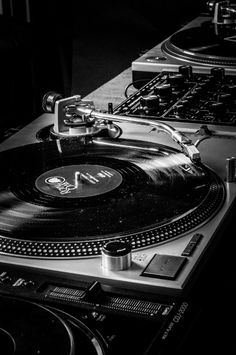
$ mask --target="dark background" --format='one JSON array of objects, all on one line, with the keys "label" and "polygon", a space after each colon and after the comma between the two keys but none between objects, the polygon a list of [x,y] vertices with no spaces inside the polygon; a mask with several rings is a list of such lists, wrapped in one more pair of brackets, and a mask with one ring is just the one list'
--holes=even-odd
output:
[{"label": "dark background", "polygon": [[[206,10],[205,5],[207,1],[199,0],[150,0],[137,1],[131,0],[123,1],[61,1],[51,0],[29,1],[30,7],[30,18],[26,16],[25,0],[12,0],[12,9],[9,0],[3,0],[4,14],[0,16],[0,135],[4,136],[6,130],[24,125],[34,119],[42,113],[41,100],[46,91],[57,91],[65,95],[77,93],[83,96],[94,90],[129,66],[142,52],[151,48],[185,24]],[[227,243],[220,246],[214,257],[214,262],[205,270],[205,279],[195,287],[195,300],[205,305],[208,315],[201,323],[198,332],[199,342],[187,343],[186,353],[193,354],[210,353],[213,341],[220,352],[225,352],[225,348],[229,349],[234,336],[234,327],[229,326],[229,320],[234,322],[235,308],[234,304],[235,292],[235,283],[232,262],[234,258],[234,248],[228,247]],[[233,237],[230,227],[224,234],[228,237]],[[198,287],[205,291],[199,293]],[[207,348],[204,342],[208,341]]]},{"label": "dark background", "polygon": [[[142,52],[155,46],[163,39],[205,10],[205,1],[174,0],[116,1],[81,1],[69,0],[65,1],[47,0],[34,1],[30,0],[3,0],[3,13],[0,17],[0,72],[1,106],[0,129],[2,133],[9,128],[28,123],[41,114],[41,99],[45,92],[53,90],[66,95],[78,93],[83,97],[128,67],[135,58],[139,57]],[[30,5],[27,13],[26,4]]]}]

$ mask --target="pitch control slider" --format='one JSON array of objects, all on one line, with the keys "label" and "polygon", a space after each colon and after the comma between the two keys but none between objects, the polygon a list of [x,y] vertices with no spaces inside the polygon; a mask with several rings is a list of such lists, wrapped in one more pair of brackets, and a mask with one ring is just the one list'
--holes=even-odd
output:
[{"label": "pitch control slider", "polygon": [[117,115],[106,113],[99,112],[94,109],[88,107],[77,105],[76,110],[77,114],[84,116],[91,122],[95,123],[97,120],[104,121],[121,122],[132,123],[141,125],[150,126],[157,130],[158,132],[162,131],[170,135],[174,141],[178,143],[181,147],[184,153],[194,162],[200,161],[200,153],[196,147],[189,138],[182,133],[174,129],[174,128],[167,124],[156,121],[152,121],[147,119],[142,119],[135,117],[130,117]]}]

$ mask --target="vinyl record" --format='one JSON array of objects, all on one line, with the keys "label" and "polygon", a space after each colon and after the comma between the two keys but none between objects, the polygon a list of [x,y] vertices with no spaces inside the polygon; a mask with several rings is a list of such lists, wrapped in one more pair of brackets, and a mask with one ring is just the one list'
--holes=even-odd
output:
[{"label": "vinyl record", "polygon": [[99,254],[104,242],[117,237],[127,240],[136,248],[158,243],[176,237],[209,219],[218,209],[224,198],[224,188],[220,180],[202,164],[195,165],[182,153],[169,147],[143,142],[121,140],[115,141],[94,139],[93,142],[83,142],[79,140],[64,140],[33,144],[4,152],[0,154],[1,167],[4,172],[0,177],[0,231],[1,253],[45,257],[75,257]]},{"label": "vinyl record", "polygon": [[10,298],[1,298],[0,303],[0,334],[1,348],[4,352],[4,355],[30,355],[34,354],[47,355],[55,354],[60,355],[84,354],[99,355],[105,354],[103,341],[91,330],[84,323],[68,314],[53,308],[49,308],[27,301]]},{"label": "vinyl record", "polygon": [[189,61],[215,65],[234,66],[236,65],[236,30],[235,26],[216,25],[209,21],[205,21],[201,26],[180,31],[171,36],[163,45],[162,49],[165,53],[180,59],[184,59]]}]

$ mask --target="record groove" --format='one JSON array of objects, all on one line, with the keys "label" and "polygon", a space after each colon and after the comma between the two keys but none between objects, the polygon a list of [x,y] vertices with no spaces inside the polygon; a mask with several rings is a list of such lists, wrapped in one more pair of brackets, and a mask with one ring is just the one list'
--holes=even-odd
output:
[{"label": "record groove", "polygon": [[[102,142],[96,141],[85,145],[61,143],[59,149],[57,142],[40,143],[1,153],[0,159],[7,172],[1,179],[0,204],[0,253],[10,255],[38,258],[74,258],[100,255],[102,246],[108,241],[116,238],[130,242],[133,250],[165,242],[178,237],[207,221],[217,212],[225,198],[224,185],[216,175],[201,164],[195,166],[184,154],[165,146],[157,145],[140,142],[140,149],[132,149],[132,143],[136,148],[137,142],[120,140],[116,146],[103,146]],[[115,183],[111,189],[99,190],[99,194],[82,196],[76,194],[72,197],[61,197],[59,189],[57,196],[36,187],[39,176],[47,179],[53,170],[65,166],[69,183],[70,173],[85,167],[96,166],[91,182],[96,180],[102,165],[102,171],[107,171],[109,177],[101,178],[111,180],[115,175]],[[19,155],[24,155],[24,162],[20,164]],[[81,184],[93,183],[82,180]],[[21,171],[20,179],[16,179]],[[85,192],[89,187],[85,185]],[[147,152],[147,147],[152,148]],[[11,161],[10,167],[7,162]]]},{"label": "record groove", "polygon": [[211,21],[206,21],[199,26],[184,30],[179,31],[173,35],[166,41],[163,44],[162,48],[164,53],[168,54],[177,58],[184,59],[188,61],[223,66],[236,66],[235,35],[236,32],[234,26],[230,27],[224,26],[215,27]]},{"label": "record groove", "polygon": [[102,336],[89,327],[82,321],[79,312],[76,318],[69,314],[58,309],[37,304],[29,301],[12,298],[1,298],[0,309],[1,313],[0,322],[0,334],[1,346],[5,355],[34,355],[32,354],[49,355],[53,354],[62,355],[72,355],[78,353],[96,355],[101,354],[105,354],[106,343]]}]

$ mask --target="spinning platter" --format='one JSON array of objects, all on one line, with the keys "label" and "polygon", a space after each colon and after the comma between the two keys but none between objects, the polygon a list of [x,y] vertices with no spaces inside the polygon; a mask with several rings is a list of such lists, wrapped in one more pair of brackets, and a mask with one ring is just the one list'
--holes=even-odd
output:
[{"label": "spinning platter", "polygon": [[206,21],[201,24],[201,26],[187,29],[178,32],[171,36],[168,40],[164,42],[162,48],[164,53],[192,62],[197,62],[206,64],[228,66],[236,66],[236,28],[218,28],[210,21]]},{"label": "spinning platter", "polygon": [[[189,305],[185,302],[168,304],[135,299],[123,298],[124,304],[136,305],[136,313],[144,304],[148,308],[157,310],[154,316],[148,315],[140,319],[133,315],[119,315],[112,313],[102,313],[99,309],[95,311],[74,306],[73,301],[69,304],[51,305],[42,301],[45,295],[41,295],[41,302],[35,302],[33,293],[31,288],[28,295],[28,300],[18,297],[0,296],[0,309],[1,313],[0,324],[0,335],[1,345],[4,350],[4,355],[30,355],[34,354],[47,355],[55,354],[62,355],[110,355],[129,354],[133,352],[138,355],[149,354],[154,354],[162,355],[164,350],[168,351],[180,343],[177,335],[183,335],[184,331],[177,325],[174,332],[173,343],[169,344],[163,341],[162,337],[171,321],[176,315],[179,309],[184,312],[184,329],[186,328],[189,320],[199,312],[197,308]],[[110,297],[105,294],[105,299]]]},{"label": "spinning platter", "polygon": [[167,146],[141,142],[129,140],[120,140],[115,143],[104,138],[85,141],[72,140],[69,145],[67,140],[54,141],[28,145],[0,153],[1,166],[5,173],[1,178],[0,206],[1,210],[0,231],[1,253],[9,255],[45,258],[75,258],[99,255],[105,242],[117,239],[130,243],[133,250],[159,244],[176,238],[208,221],[216,214],[224,201],[225,193],[223,182],[209,169],[202,164],[194,164],[184,154]]},{"label": "spinning platter", "polygon": [[[203,160],[197,146],[188,136],[169,125],[157,120],[95,111],[92,101],[84,101],[78,96],[57,100],[58,96],[49,93],[45,100],[52,113],[41,117],[25,129],[32,138],[32,143],[24,145],[24,129],[18,134],[20,145],[14,137],[9,142],[8,149],[2,149],[0,160],[4,173],[0,178],[0,244],[1,262],[31,268],[40,272],[44,270],[66,276],[68,280],[96,280],[109,285],[117,285],[131,292],[138,289],[143,292],[164,293],[171,295],[180,295],[205,252],[209,250],[219,224],[227,216],[236,194],[232,167],[235,159],[230,159],[231,168],[227,172],[227,182],[225,182],[225,170],[221,166],[234,150],[234,140],[223,143],[215,164],[217,138],[210,137],[199,145],[210,144],[203,151]],[[54,134],[39,140],[39,132],[52,126]],[[7,278],[4,270],[0,276]],[[120,128],[112,123],[121,123]],[[147,125],[148,130],[139,127]],[[125,137],[119,137],[123,130]]]},{"label": "spinning platter", "polygon": [[[233,243],[228,229],[235,211],[236,191],[236,101],[235,50],[236,7],[229,2],[209,1],[210,11],[214,10],[213,20],[204,14],[133,63],[133,74],[143,72],[146,83],[131,95],[116,107],[111,102],[107,102],[107,110],[96,109],[89,96],[83,99],[78,95],[65,98],[54,92],[45,93],[42,103],[44,114],[3,143],[0,148],[0,287],[0,342],[5,355],[24,355],[41,354],[76,355],[80,354],[103,355],[134,354],[141,355],[188,354],[193,343],[197,354],[204,341],[196,343],[196,339],[208,339],[213,320],[201,322],[199,304],[204,307],[213,301],[212,311],[217,329],[212,328],[210,351],[218,333],[222,331],[219,326],[219,313],[229,313],[224,306],[216,315],[217,304],[231,304],[222,295],[221,286],[229,280],[229,262],[231,255],[226,248]],[[206,265],[220,241],[220,255],[209,271]],[[198,327],[191,332],[191,327],[196,321]],[[190,337],[186,345],[184,339],[187,332]]]},{"label": "spinning platter", "polygon": [[[145,294],[176,296],[188,293],[197,271],[201,268],[222,235],[234,209],[236,196],[235,173],[236,82],[235,69],[235,7],[225,2],[211,2],[214,17],[202,15],[140,58],[132,64],[134,74],[142,73],[145,84],[129,96],[114,108],[112,102],[107,102],[107,109],[96,109],[92,94],[83,99],[79,95],[63,98],[59,93],[49,92],[43,96],[42,106],[45,113],[1,145],[0,162],[3,173],[0,177],[0,281],[7,282],[11,279],[12,287],[20,282],[3,270],[5,265],[32,269],[35,275],[44,272],[53,277],[66,278],[68,287],[72,281],[100,282],[104,286],[119,288],[130,294],[138,292]],[[101,292],[95,288],[95,298]]]},{"label": "spinning platter", "polygon": [[[57,315],[48,309],[30,302],[15,300],[1,299],[1,307],[0,334],[1,343],[5,354],[11,354],[26,355],[35,353],[39,353],[43,355],[55,353],[63,355],[72,354],[74,343],[71,330],[63,320]],[[10,314],[14,316],[14,322],[12,322],[12,318],[8,315]],[[22,318],[26,321],[22,323]],[[82,350],[86,352],[86,347]],[[81,333],[82,337],[84,335],[82,331]],[[96,354],[95,351],[90,354]]]},{"label": "spinning platter", "polygon": [[209,10],[186,25],[178,31],[143,55],[132,63],[133,76],[134,82],[141,79],[151,79],[154,73],[169,69],[173,72],[177,71],[179,66],[184,65],[192,65],[194,73],[210,73],[211,68],[218,66],[224,68],[228,74],[235,75],[236,67],[236,5],[230,1],[210,1],[206,4]]},{"label": "spinning platter", "polygon": [[236,38],[235,31],[233,32],[234,36],[229,34],[227,38],[220,39],[214,31],[214,25],[210,22],[206,22],[199,28],[194,28],[179,32],[175,34],[168,40],[163,44],[163,51],[167,54],[173,55],[183,59],[192,61],[197,62],[209,64],[229,66],[236,65],[236,55],[235,57],[236,41],[232,38]]}]

